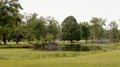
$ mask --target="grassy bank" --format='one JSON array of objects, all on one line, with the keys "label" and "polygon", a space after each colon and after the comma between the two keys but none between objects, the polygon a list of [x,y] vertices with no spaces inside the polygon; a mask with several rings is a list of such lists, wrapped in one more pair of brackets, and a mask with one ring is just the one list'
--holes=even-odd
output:
[{"label": "grassy bank", "polygon": [[102,52],[103,51],[95,51],[83,52],[79,52],[65,51],[40,51],[29,49],[0,49],[0,60],[4,60],[15,59],[21,59],[19,60],[24,59],[45,59],[56,58],[71,57],[84,56],[85,55],[94,54]]},{"label": "grassy bank", "polygon": [[30,67],[120,67],[120,50],[116,50],[109,52],[94,52],[96,51],[88,52],[64,52],[54,51],[56,52],[52,51],[34,51],[30,49],[0,49],[0,67],[27,67],[27,66]]}]

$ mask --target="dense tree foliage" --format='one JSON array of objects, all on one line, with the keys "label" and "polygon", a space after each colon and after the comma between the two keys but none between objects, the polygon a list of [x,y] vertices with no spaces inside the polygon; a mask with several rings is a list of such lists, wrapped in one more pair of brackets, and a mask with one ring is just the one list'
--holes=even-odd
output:
[{"label": "dense tree foliage", "polygon": [[[109,25],[106,26],[106,19],[95,17],[91,17],[93,18],[89,21],[91,22],[83,22],[78,24],[76,18],[75,20],[74,16],[69,16],[63,20],[62,24],[58,24],[62,22],[58,22],[55,18],[50,16],[46,17],[40,16],[42,17],[38,17],[38,15],[36,13],[27,15],[20,14],[20,9],[21,11],[22,7],[18,1],[19,0],[0,0],[0,40],[1,42],[2,40],[5,45],[7,41],[13,41],[17,43],[18,45],[19,41],[26,41],[31,42],[29,41],[46,42],[50,42],[48,43],[55,42],[57,40],[70,41],[71,43],[75,41],[80,41],[78,40],[83,39],[87,42],[88,39],[92,40],[96,42],[104,40],[111,40],[112,42],[117,41],[119,41],[120,33],[120,29],[119,31],[118,26],[116,22],[114,21],[110,22]],[[106,27],[109,26],[110,28]]]},{"label": "dense tree foliage", "polygon": [[92,28],[92,32],[93,38],[94,40],[101,39],[102,39],[104,32],[103,34],[104,30],[103,26],[105,25],[105,21],[107,21],[105,19],[93,17],[90,22],[92,23],[92,27],[90,28]]},{"label": "dense tree foliage", "polygon": [[62,23],[62,40],[67,40],[73,42],[73,40],[75,40],[79,41],[80,39],[80,29],[79,25],[76,20],[73,16],[69,16],[66,18],[65,19]]},{"label": "dense tree foliage", "polygon": [[119,36],[118,25],[114,22],[116,21],[113,21],[109,24],[110,28],[110,39],[113,41],[118,41],[119,40]]},{"label": "dense tree foliage", "polygon": [[0,19],[1,33],[4,44],[6,44],[6,40],[9,35],[10,32],[11,34],[11,31],[14,26],[15,23],[16,25],[16,21],[20,20],[19,19],[18,15],[19,11],[19,9],[23,9],[22,8],[18,2],[18,0],[1,0],[0,3]]},{"label": "dense tree foliage", "polygon": [[48,17],[46,18],[47,22],[47,33],[51,34],[53,36],[53,40],[54,40],[59,37],[58,35],[60,31],[59,26],[60,26],[57,20],[56,20],[52,17]]},{"label": "dense tree foliage", "polygon": [[29,20],[27,22],[26,26],[27,30],[30,30],[26,32],[28,32],[28,38],[30,38],[40,40],[41,35],[42,36],[45,37],[46,33],[47,30],[45,26],[45,22],[38,18],[37,19],[37,14],[33,14]]},{"label": "dense tree foliage", "polygon": [[81,37],[86,40],[86,43],[90,35],[90,24],[89,26],[88,22],[82,22],[84,23],[80,23],[81,33],[82,36]]},{"label": "dense tree foliage", "polygon": [[[60,30],[59,29],[59,24],[53,17],[49,17],[45,18],[43,17],[37,18],[37,14],[33,13],[35,14],[33,14],[28,18],[30,19],[27,19],[26,28],[27,30],[25,31],[29,33],[27,35],[28,37],[27,36],[28,41],[33,40],[38,40],[36,41],[44,40],[46,42],[47,41],[51,42],[49,41],[55,41],[55,40],[58,36]],[[27,31],[28,30],[30,31]]]}]

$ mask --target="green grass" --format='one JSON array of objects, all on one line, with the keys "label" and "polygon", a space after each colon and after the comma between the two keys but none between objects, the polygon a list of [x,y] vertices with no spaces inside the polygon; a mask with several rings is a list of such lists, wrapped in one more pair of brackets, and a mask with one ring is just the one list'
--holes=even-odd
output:
[{"label": "green grass", "polygon": [[36,51],[29,49],[0,49],[0,67],[120,67],[120,50],[116,50],[109,52],[96,52],[95,51],[89,52],[68,52],[52,51]]},{"label": "green grass", "polygon": [[29,49],[0,49],[0,60],[4,60],[15,59],[21,59],[19,60],[24,59],[45,59],[56,58],[71,57],[82,56],[91,54],[95,54],[99,52],[99,53],[103,51],[98,51],[84,52],[79,52],[65,51],[40,51]]}]

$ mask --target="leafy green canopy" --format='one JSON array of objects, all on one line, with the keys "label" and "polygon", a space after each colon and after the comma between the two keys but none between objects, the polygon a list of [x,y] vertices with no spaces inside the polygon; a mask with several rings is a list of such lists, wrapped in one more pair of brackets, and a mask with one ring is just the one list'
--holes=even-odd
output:
[{"label": "leafy green canopy", "polygon": [[80,23],[81,31],[82,38],[86,40],[86,43],[90,35],[90,24],[89,26],[88,22],[82,22],[84,23]]},{"label": "leafy green canopy", "polygon": [[80,40],[80,29],[79,25],[76,20],[73,16],[69,16],[66,18],[65,19],[62,23],[62,40],[67,40],[73,42],[73,40],[78,40],[76,41]]},{"label": "leafy green canopy", "polygon": [[28,26],[26,26],[29,31],[28,30],[29,34],[28,36],[31,36],[37,39],[38,40],[39,40],[41,36],[45,36],[46,34],[46,29],[45,22],[40,19],[37,18],[37,14],[33,14],[31,18],[28,20],[27,25]]},{"label": "leafy green canopy", "polygon": [[16,23],[16,20],[20,20],[19,16],[18,18],[19,9],[23,9],[22,8],[20,4],[19,2],[18,4],[18,0],[0,0],[0,22],[1,32],[2,38],[4,42],[4,44],[6,44],[6,40],[9,35],[9,33],[11,33],[12,32],[14,27]]},{"label": "leafy green canopy", "polygon": [[105,19],[94,17],[93,16],[90,22],[92,23],[92,34],[93,32],[92,36],[93,34],[93,39],[100,39],[105,37],[103,37],[104,31],[103,25],[104,27],[105,25],[106,19]]}]

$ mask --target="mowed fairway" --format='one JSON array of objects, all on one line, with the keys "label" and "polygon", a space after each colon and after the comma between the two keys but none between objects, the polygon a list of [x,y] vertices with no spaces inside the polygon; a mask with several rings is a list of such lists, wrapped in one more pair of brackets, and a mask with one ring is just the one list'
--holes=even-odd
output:
[{"label": "mowed fairway", "polygon": [[64,52],[54,51],[56,52],[52,51],[34,51],[30,49],[0,49],[0,67],[120,67],[120,50],[116,50],[108,52],[97,52],[99,53],[95,52]]}]

